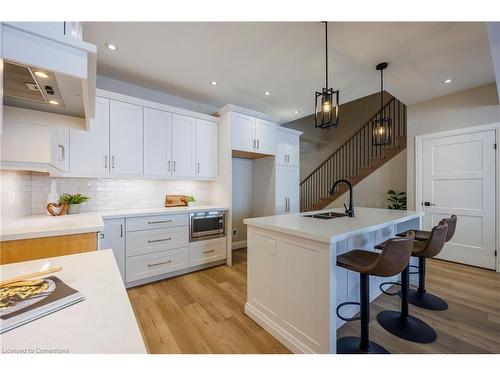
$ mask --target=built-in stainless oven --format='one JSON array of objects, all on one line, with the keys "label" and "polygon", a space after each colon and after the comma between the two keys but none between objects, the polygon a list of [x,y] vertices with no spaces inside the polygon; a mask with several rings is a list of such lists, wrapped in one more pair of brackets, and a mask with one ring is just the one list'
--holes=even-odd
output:
[{"label": "built-in stainless oven", "polygon": [[225,236],[225,212],[217,210],[215,211],[207,211],[190,213],[190,241],[196,241]]}]

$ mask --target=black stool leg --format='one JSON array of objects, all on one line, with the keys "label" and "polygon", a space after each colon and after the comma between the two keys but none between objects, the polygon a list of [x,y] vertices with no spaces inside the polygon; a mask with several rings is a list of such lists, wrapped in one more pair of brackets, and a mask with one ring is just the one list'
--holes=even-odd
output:
[{"label": "black stool leg", "polygon": [[419,286],[417,290],[410,290],[408,296],[409,303],[416,306],[431,310],[438,311],[443,311],[448,309],[448,305],[446,301],[430,293],[426,292],[425,287],[426,263],[426,257],[419,257]]},{"label": "black stool leg", "polygon": [[340,338],[337,342],[337,354],[390,354],[387,350],[381,346],[369,340],[370,307],[369,292],[369,275],[360,273],[360,307],[361,337],[346,337]]},{"label": "black stool leg", "polygon": [[409,315],[408,300],[409,278],[409,266],[407,266],[401,274],[401,311],[384,311],[378,314],[377,319],[381,326],[391,333],[406,340],[419,343],[431,343],[435,341],[437,337],[437,335],[433,328],[418,318]]}]

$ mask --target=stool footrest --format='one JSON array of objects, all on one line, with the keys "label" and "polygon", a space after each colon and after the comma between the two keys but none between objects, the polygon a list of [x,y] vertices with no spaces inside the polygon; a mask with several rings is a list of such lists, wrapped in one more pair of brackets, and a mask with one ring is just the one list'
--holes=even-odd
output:
[{"label": "stool footrest", "polygon": [[409,272],[410,276],[412,274],[419,274],[419,267],[414,265],[409,265],[410,270],[411,269],[414,268],[412,269],[417,269],[417,271],[413,271]]},{"label": "stool footrest", "polygon": [[347,322],[359,320],[362,318],[358,317],[347,318],[340,315],[339,311],[343,306],[350,305],[356,305],[360,306],[360,303],[358,302],[345,302],[338,305],[336,311],[336,315],[342,320]]},{"label": "stool footrest", "polygon": [[385,282],[380,284],[379,288],[381,291],[383,293],[390,296],[400,295],[401,291],[399,290],[396,292],[388,292],[388,291],[383,289],[383,286],[388,285],[396,285],[400,287],[401,287],[401,283],[397,282]]}]

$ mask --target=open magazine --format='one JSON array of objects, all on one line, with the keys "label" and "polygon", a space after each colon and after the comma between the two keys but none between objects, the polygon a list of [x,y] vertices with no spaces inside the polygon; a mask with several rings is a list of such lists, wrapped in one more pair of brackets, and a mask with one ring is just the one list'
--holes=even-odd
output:
[{"label": "open magazine", "polygon": [[85,299],[78,291],[73,289],[56,277],[53,276],[42,279],[44,281],[37,285],[28,285],[12,284],[12,286],[7,285],[0,288],[0,334],[55,312]]}]

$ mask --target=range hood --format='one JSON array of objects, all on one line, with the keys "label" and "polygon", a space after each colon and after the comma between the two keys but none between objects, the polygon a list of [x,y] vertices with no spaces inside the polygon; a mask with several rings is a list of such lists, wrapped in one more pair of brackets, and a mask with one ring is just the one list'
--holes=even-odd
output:
[{"label": "range hood", "polygon": [[44,113],[56,114],[73,117],[70,122],[74,125],[76,119],[81,129],[88,129],[90,119],[94,117],[95,106],[96,46],[77,39],[70,35],[58,35],[41,33],[39,27],[31,27],[30,23],[5,23],[1,23],[1,35],[2,39],[1,54],[3,61],[3,105],[10,107],[16,107],[17,111],[5,111],[5,121],[12,120],[6,114],[16,113],[15,121],[20,121],[23,112],[18,109],[26,109],[39,112],[42,124]]}]

